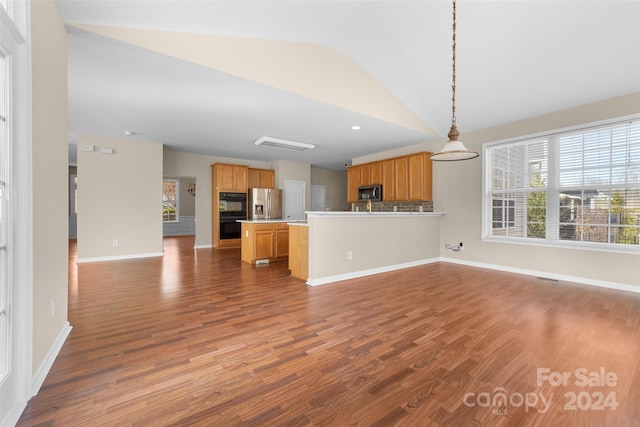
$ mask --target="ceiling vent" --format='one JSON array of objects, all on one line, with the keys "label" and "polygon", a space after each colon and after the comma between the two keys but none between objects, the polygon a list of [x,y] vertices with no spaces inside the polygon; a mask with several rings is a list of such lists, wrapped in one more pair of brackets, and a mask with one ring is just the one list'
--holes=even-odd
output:
[{"label": "ceiling vent", "polygon": [[293,151],[305,151],[316,148],[316,146],[312,144],[305,143],[276,138],[270,137],[262,137],[255,141],[256,145],[262,146]]}]

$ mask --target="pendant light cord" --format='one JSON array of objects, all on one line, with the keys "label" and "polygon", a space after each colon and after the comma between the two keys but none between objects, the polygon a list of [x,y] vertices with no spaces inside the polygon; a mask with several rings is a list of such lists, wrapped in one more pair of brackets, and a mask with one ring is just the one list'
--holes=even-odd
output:
[{"label": "pendant light cord", "polygon": [[453,28],[452,45],[452,119],[451,123],[452,127],[456,127],[456,0],[453,0],[453,10],[452,14],[453,18],[452,30]]}]

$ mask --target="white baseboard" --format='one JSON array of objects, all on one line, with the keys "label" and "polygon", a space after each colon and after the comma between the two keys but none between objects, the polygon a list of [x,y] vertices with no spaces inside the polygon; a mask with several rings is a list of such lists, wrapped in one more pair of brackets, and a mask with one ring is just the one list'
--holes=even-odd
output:
[{"label": "white baseboard", "polygon": [[440,261],[482,268],[495,270],[514,273],[563,281],[604,288],[636,293],[640,293],[640,286],[636,286],[623,283],[598,280],[581,277],[558,274],[541,271],[531,270],[490,264],[454,259],[441,256]]},{"label": "white baseboard", "polygon": [[22,401],[20,402],[16,402],[13,406],[8,412],[5,418],[0,420],[0,426],[15,426],[19,420],[27,405],[28,401]]},{"label": "white baseboard", "polygon": [[195,244],[194,249],[209,249],[213,248],[213,245],[211,244],[208,244],[204,245],[196,245]]},{"label": "white baseboard", "polygon": [[66,321],[58,336],[50,348],[41,364],[33,375],[31,388],[32,392],[32,397],[36,395],[40,389],[55,360],[61,349],[72,328],[73,327]]},{"label": "white baseboard", "polygon": [[430,258],[432,259],[427,259],[392,265],[376,268],[358,271],[326,277],[315,279],[309,278],[306,283],[311,286],[316,286],[365,276],[387,272],[431,263],[440,261],[440,258]]},{"label": "white baseboard", "polygon": [[107,261],[122,260],[153,257],[163,256],[163,252],[157,252],[153,253],[149,253],[135,254],[114,256],[96,257],[78,258],[76,262],[77,264],[82,263]]}]

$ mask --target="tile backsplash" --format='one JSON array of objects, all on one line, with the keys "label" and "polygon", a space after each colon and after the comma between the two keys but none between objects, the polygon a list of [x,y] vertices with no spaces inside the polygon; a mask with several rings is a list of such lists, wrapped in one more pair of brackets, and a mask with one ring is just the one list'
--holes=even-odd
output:
[{"label": "tile backsplash", "polygon": [[[419,212],[421,206],[424,212],[433,212],[433,201],[384,201],[382,202],[372,202],[372,212],[391,212],[395,211],[400,212]],[[351,203],[352,211],[367,211],[367,202],[359,202],[357,203]]]}]

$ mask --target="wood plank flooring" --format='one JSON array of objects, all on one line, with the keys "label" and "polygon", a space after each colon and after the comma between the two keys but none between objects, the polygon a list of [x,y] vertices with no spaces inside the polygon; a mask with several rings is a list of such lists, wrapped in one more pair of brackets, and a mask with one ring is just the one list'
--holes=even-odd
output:
[{"label": "wood plank flooring", "polygon": [[[74,245],[70,252],[69,318],[73,328],[38,395],[30,401],[17,426],[572,426],[640,426],[640,295],[444,263],[437,263],[313,288],[288,275],[287,262],[255,267],[240,262],[240,250],[193,249],[193,237],[165,238],[165,257],[75,265]],[[581,379],[599,377],[604,368],[606,384],[588,386]],[[553,382],[568,372],[566,384]],[[547,376],[539,381],[538,369],[546,369]]]}]

